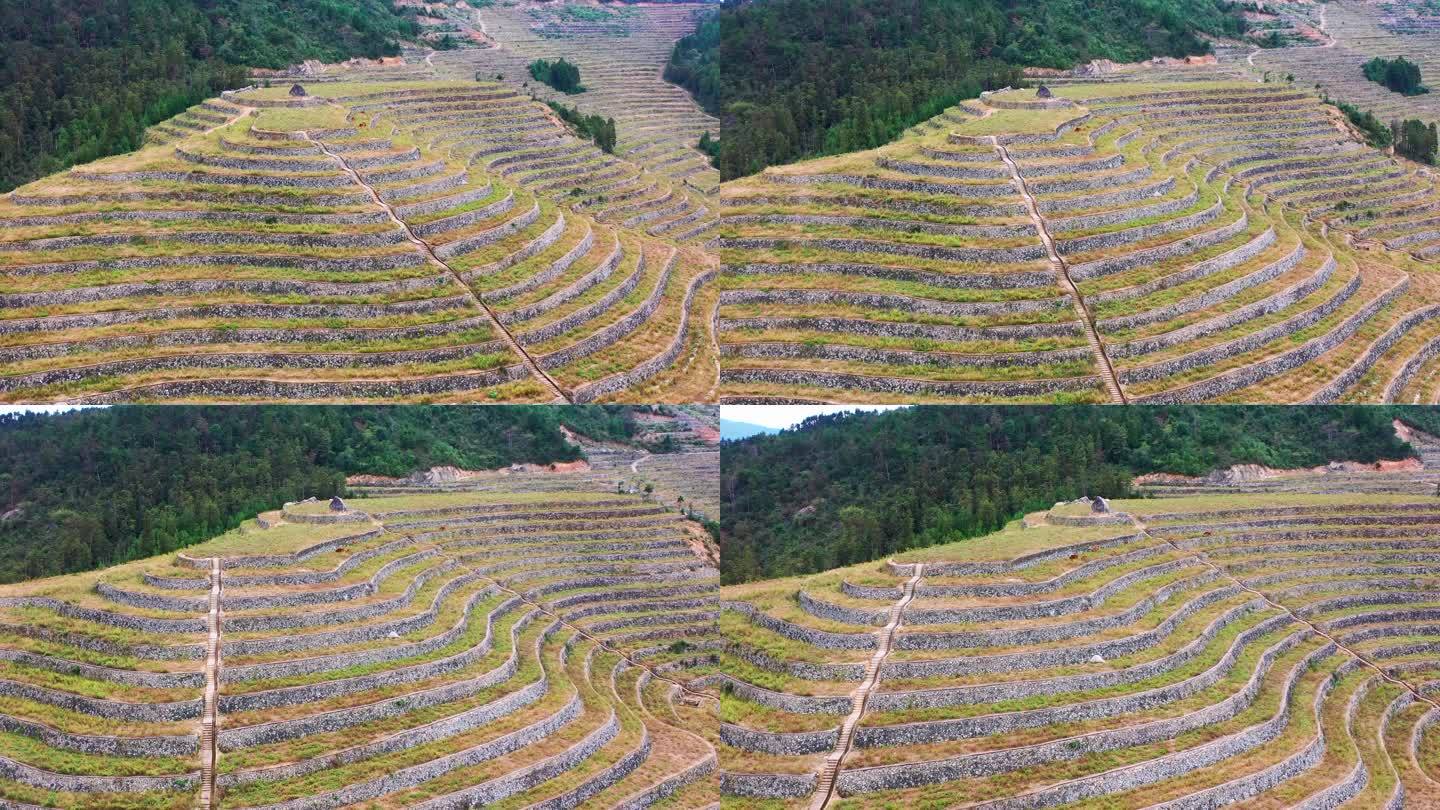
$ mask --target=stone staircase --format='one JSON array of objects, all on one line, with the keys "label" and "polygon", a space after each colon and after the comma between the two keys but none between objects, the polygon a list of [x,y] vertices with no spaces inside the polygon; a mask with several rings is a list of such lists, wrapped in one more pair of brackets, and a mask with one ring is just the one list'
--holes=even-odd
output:
[{"label": "stone staircase", "polygon": [[915,589],[923,575],[923,564],[916,563],[913,568],[913,575],[905,584],[902,597],[890,608],[887,623],[878,633],[880,640],[876,651],[866,664],[864,679],[852,695],[852,710],[843,722],[835,748],[825,759],[817,780],[816,791],[809,806],[811,810],[825,810],[834,796],[834,788],[842,763],[852,744],[855,729],[865,711],[867,702],[878,682],[880,668],[890,652],[896,631],[904,618],[904,611],[914,597]]}]

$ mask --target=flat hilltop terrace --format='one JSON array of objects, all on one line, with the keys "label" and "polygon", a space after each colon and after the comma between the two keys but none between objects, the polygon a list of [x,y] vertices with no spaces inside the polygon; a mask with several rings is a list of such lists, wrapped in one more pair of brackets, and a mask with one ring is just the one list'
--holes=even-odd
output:
[{"label": "flat hilltop terrace", "polygon": [[[702,110],[685,89],[666,82],[661,75],[676,41],[696,30],[698,17],[715,9],[714,3],[590,4],[524,2],[488,5],[474,10],[462,5],[440,6],[453,24],[481,40],[477,46],[438,52],[429,60],[438,74],[463,78],[503,76],[505,82],[582,111],[616,119],[619,141],[616,152],[669,180],[676,189],[706,206],[706,212],[684,230],[714,225],[713,200],[709,199],[719,188],[719,174],[697,148],[702,133],[720,136],[720,121]],[[533,60],[563,58],[579,66],[584,93],[565,95],[533,79],[527,69]]]},{"label": "flat hilltop terrace", "polygon": [[1440,543],[1440,506],[1431,494],[1232,494],[1110,502],[1108,512],[1094,513],[1089,503],[1058,504],[985,537],[898,554],[893,559],[802,577],[722,588],[721,633],[725,641],[720,758],[722,806],[768,808],[1144,808],[1426,808],[1440,805]]},{"label": "flat hilltop terrace", "polygon": [[295,97],[290,82],[226,94],[178,117],[144,149],[50,176],[0,199],[0,401],[550,401],[703,401],[715,389],[717,370],[710,330],[718,269],[704,250],[655,230],[671,206],[648,171],[569,134],[549,109],[494,81],[316,81]]},{"label": "flat hilltop terrace", "polygon": [[600,491],[581,477],[551,472],[549,489],[529,490],[540,475],[514,477],[511,486],[466,492],[434,488],[355,498],[337,513],[326,500],[294,503],[184,552],[94,572],[0,587],[0,694],[0,801],[11,807],[96,808],[323,808],[705,807],[716,800],[713,700],[702,688],[714,651],[718,572],[693,551],[688,520],[639,496]]},{"label": "flat hilltop terrace", "polygon": [[1045,79],[1054,97],[1039,98],[1035,89],[994,93],[952,108],[881,149],[779,167],[725,185],[716,248],[723,266],[718,323],[722,401],[1177,402],[1429,402],[1440,396],[1435,366],[1440,344],[1434,262],[1440,255],[1440,197],[1431,172],[1363,145],[1336,110],[1297,86],[1258,83],[1223,65],[1128,67],[1100,77],[1077,75]]}]

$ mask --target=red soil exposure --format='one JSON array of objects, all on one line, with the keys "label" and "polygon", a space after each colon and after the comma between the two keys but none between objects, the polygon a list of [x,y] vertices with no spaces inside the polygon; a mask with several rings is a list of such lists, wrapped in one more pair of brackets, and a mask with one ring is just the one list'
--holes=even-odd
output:
[{"label": "red soil exposure", "polygon": [[1205,476],[1191,476],[1169,473],[1153,473],[1137,476],[1133,482],[1136,486],[1154,483],[1218,482],[1255,480],[1301,474],[1322,474],[1328,472],[1378,472],[1382,473],[1423,470],[1421,459],[1408,458],[1394,461],[1384,460],[1372,463],[1345,461],[1309,468],[1279,469],[1250,464],[1233,466],[1224,470],[1218,470]]}]

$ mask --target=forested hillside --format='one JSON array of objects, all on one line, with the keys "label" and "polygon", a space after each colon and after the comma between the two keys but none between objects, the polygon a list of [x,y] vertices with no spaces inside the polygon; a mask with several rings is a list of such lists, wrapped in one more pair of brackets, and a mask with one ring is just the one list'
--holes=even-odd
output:
[{"label": "forested hillside", "polygon": [[558,431],[561,424],[597,440],[626,440],[636,432],[631,409],[623,406],[437,406],[189,407],[145,406],[78,411],[57,415],[0,415],[0,578],[0,582],[79,571],[170,551],[226,531],[258,512],[309,496],[326,497],[343,491],[345,474],[366,473],[399,476],[441,464],[484,470],[519,462],[545,463],[578,459],[582,453]]},{"label": "forested hillside", "polygon": [[703,109],[713,115],[720,116],[721,69],[719,60],[720,18],[719,13],[712,13],[703,18],[695,32],[680,39],[675,45],[670,59],[664,70],[664,79],[688,89]]},{"label": "forested hillside", "polygon": [[0,3],[0,192],[76,163],[137,148],[145,128],[227,88],[241,86],[246,72],[242,66],[278,68],[308,58],[336,61],[353,56],[377,57],[398,52],[398,40],[418,33],[413,16],[404,16],[386,0],[119,0],[40,0]]},{"label": "forested hillside", "polygon": [[1084,495],[1127,496],[1134,475],[1159,471],[1196,475],[1241,462],[1279,467],[1315,466],[1337,459],[1369,461],[1407,457],[1412,451],[1395,436],[1392,421],[1397,415],[1428,431],[1436,431],[1436,417],[1423,409],[1388,407],[1095,406],[921,408],[813,417],[792,431],[722,444],[722,576],[729,583],[818,571],[884,557],[896,552],[990,533],[1025,513]]},{"label": "forested hillside", "polygon": [[[1098,57],[1131,62],[1159,54],[1180,56],[1208,50],[1200,34],[1233,35],[1242,32],[1245,21],[1223,0],[768,0],[727,5],[719,16],[719,61],[723,65],[718,90],[724,136],[718,164],[724,180],[802,158],[866,149],[886,143],[908,127],[984,90],[1017,84],[1022,66],[1066,68]],[[704,59],[677,47],[675,59],[683,71]]]}]

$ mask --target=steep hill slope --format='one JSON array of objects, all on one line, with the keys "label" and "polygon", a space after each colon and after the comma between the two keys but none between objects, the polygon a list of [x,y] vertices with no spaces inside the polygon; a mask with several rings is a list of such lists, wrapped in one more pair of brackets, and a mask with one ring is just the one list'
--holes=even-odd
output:
[{"label": "steep hill slope", "polygon": [[288,84],[228,93],[157,129],[153,146],[31,184],[0,200],[0,333],[0,399],[111,402],[138,400],[587,400],[703,401],[714,386],[716,367],[708,334],[715,269],[709,255],[656,229],[641,197],[656,185],[645,167],[607,154],[568,133],[548,109],[494,82],[440,82],[357,68],[335,81],[309,83],[311,95],[291,96]]},{"label": "steep hill slope", "polygon": [[719,251],[726,271],[719,315],[723,395],[727,400],[1008,401],[1245,402],[1428,401],[1433,393],[1437,294],[1431,265],[1440,244],[1433,211],[1440,201],[1430,173],[1362,145],[1333,110],[1299,87],[1254,83],[1236,68],[1155,66],[1094,76],[1053,77],[1054,98],[1037,98],[1034,90],[1001,92],[947,111],[882,149],[779,168],[726,185]]},{"label": "steep hill slope", "polygon": [[[799,159],[881,146],[906,128],[982,91],[1015,85],[1022,67],[1068,68],[1097,58],[1132,63],[1154,55],[1181,56],[1209,51],[1208,37],[1238,35],[1244,24],[1236,5],[1212,0],[1006,0],[770,0],[727,3],[720,15],[718,101],[725,128],[718,164],[726,180]],[[680,64],[699,64],[705,60],[681,54]]]},{"label": "steep hill slope", "polygon": [[1112,503],[1109,514],[1092,514],[1090,505],[1060,505],[994,535],[809,577],[756,583],[723,589],[726,689],[722,704],[721,791],[732,806],[863,808],[929,806],[958,808],[1191,806],[1424,808],[1440,802],[1436,773],[1437,584],[1435,528],[1440,519],[1433,498],[1402,495],[1231,495]]},{"label": "steep hill slope", "polygon": [[4,657],[0,795],[10,801],[58,807],[308,807],[360,803],[375,807],[546,806],[704,806],[713,801],[715,758],[704,693],[688,684],[713,642],[715,570],[692,551],[688,522],[672,511],[595,485],[594,475],[534,472],[491,480],[481,489],[409,486],[404,493],[354,499],[339,513],[323,501],[292,504],[174,557],[149,559],[99,572],[0,588]]}]

